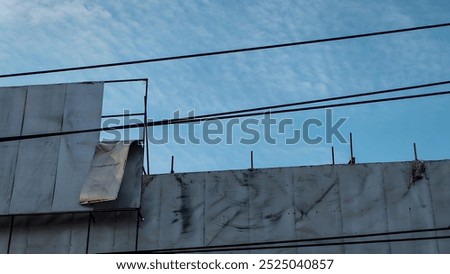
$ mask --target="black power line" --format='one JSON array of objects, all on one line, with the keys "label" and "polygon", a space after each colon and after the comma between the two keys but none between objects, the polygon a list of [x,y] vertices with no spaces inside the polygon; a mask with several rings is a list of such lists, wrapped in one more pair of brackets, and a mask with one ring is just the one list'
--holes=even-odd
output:
[{"label": "black power line", "polygon": [[[139,123],[124,125],[91,129],[80,130],[48,133],[5,137],[0,138],[0,143],[3,142],[32,139],[59,136],[92,132],[118,130],[140,128],[145,126],[149,127],[175,124],[179,124],[199,122],[211,120],[221,120],[235,118],[240,118],[252,116],[256,116],[268,114],[269,112],[265,111],[266,112],[256,112],[239,114],[224,116],[218,116],[212,114],[206,118],[204,114],[202,118],[191,117],[169,120],[151,121],[147,121],[147,123]],[[437,92],[422,94],[393,97],[368,100],[322,105],[299,108],[287,109],[270,112],[270,114],[278,114],[292,112],[299,112],[327,108],[331,108],[358,105],[369,104],[383,102],[403,100],[409,99],[449,95],[450,91],[443,91],[441,92]]]},{"label": "black power line", "polygon": [[[422,229],[399,231],[385,232],[337,236],[314,238],[297,239],[289,240],[274,241],[247,243],[222,245],[175,248],[129,251],[121,252],[111,252],[116,254],[139,253],[145,254],[150,253],[162,254],[185,253],[208,252],[246,251],[250,250],[265,249],[297,248],[314,247],[327,246],[344,245],[367,244],[390,242],[417,241],[428,240],[446,239],[450,238],[450,235],[441,236],[419,237],[395,238],[372,240],[346,241],[337,241],[342,240],[366,238],[382,237],[398,235],[445,231],[450,230],[450,227],[441,227],[439,228]],[[298,243],[296,245],[286,245],[286,244]],[[306,244],[298,244],[300,243],[308,243]],[[310,244],[307,242],[313,242]]]},{"label": "black power line", "polygon": [[[278,114],[292,112],[299,112],[327,108],[343,107],[346,106],[359,105],[377,103],[390,101],[394,101],[410,99],[428,97],[446,95],[450,94],[450,91],[443,91],[441,92],[436,92],[423,94],[384,98],[368,100],[340,103],[324,105],[314,106],[299,108],[294,108],[282,110],[273,111],[267,110],[269,111],[256,112],[239,114],[206,118],[196,118],[194,117],[188,120],[183,120],[178,122],[177,120],[173,121],[167,124],[189,123],[200,122],[210,120],[219,120],[236,118],[240,118],[252,116],[256,116],[268,114]],[[154,123],[159,123],[159,121]]]},{"label": "black power line", "polygon": [[[367,96],[377,95],[391,93],[408,90],[443,85],[450,84],[450,80],[448,81],[444,81],[424,84],[408,86],[396,88],[380,90],[376,91],[347,95],[325,98],[298,102],[283,104],[261,107],[244,109],[232,111],[210,114],[195,116],[195,118],[206,118],[212,115],[217,116],[222,116],[226,115],[242,113],[280,108],[316,103],[320,103],[337,100],[348,99]],[[179,118],[182,119],[188,119],[187,118]]]},{"label": "black power line", "polygon": [[[365,238],[399,235],[415,233],[420,233],[444,231],[450,230],[450,227],[442,227],[440,228],[422,229],[402,231],[385,232],[365,234],[348,235],[340,236],[313,238],[288,240],[274,241],[261,242],[236,244],[209,246],[186,247],[182,248],[157,249],[151,250],[141,250],[133,253],[181,253],[204,252],[229,251],[260,249],[290,248],[319,246],[349,244],[374,243],[382,241],[401,241],[405,239],[412,240],[419,239],[417,238],[385,239],[362,241],[342,242],[336,242],[336,240],[341,240]],[[323,241],[334,241],[334,242],[294,245],[282,245],[285,244],[315,242],[321,242]],[[450,237],[449,235],[444,237]]]},{"label": "black power line", "polygon": [[182,55],[138,60],[93,65],[44,70],[16,73],[0,75],[0,78],[6,78],[23,76],[54,73],[72,71],[92,69],[111,67],[131,65],[146,63],[150,63],[194,58],[212,56],[229,54],[264,50],[287,47],[299,46],[303,45],[336,41],[353,39],[367,37],[384,35],[422,30],[446,27],[450,26],[450,23],[441,23],[443,24],[426,25],[414,27],[375,32],[366,33],[342,36],[327,38],[303,41],[292,42],[288,43],[274,44],[262,46],[243,48],[208,52]]},{"label": "black power line", "polygon": [[239,251],[257,250],[272,249],[279,249],[302,248],[312,247],[333,246],[350,245],[365,244],[388,243],[394,242],[417,241],[431,240],[446,239],[450,239],[450,234],[445,236],[416,237],[402,238],[390,239],[372,240],[360,241],[338,242],[323,243],[307,244],[287,245],[269,246],[263,246],[236,248],[204,250],[203,249],[199,251],[195,250],[185,251],[165,252],[169,254],[178,253],[186,253],[209,252],[216,252]]}]

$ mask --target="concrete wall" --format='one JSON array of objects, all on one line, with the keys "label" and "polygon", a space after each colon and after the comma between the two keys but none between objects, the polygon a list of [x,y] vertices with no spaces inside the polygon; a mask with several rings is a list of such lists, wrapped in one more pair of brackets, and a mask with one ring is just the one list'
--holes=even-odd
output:
[{"label": "concrete wall", "polygon": [[[140,251],[160,249],[237,244],[258,242],[306,239],[448,227],[450,222],[450,160],[425,162],[426,170],[423,178],[411,184],[411,162],[280,168],[153,175],[144,177],[140,212],[143,220],[138,221],[138,211],[94,213],[91,219],[88,214],[51,215],[4,217],[0,217],[0,253],[9,253],[83,253]],[[444,239],[420,241],[385,242],[365,244],[330,245],[252,250],[224,251],[240,253],[450,253],[450,240]],[[450,231],[426,232],[326,241],[317,241],[298,243],[304,245],[349,241],[383,240],[418,237],[450,236]]]},{"label": "concrete wall", "polygon": [[[11,217],[0,217],[0,253],[14,253],[25,254],[29,253],[34,254],[44,253],[49,254],[64,253],[93,253],[134,251],[136,246],[136,229],[137,211],[120,211],[118,212],[101,212],[93,213],[91,217],[88,213],[19,216]],[[11,222],[13,223],[11,232]]]},{"label": "concrete wall", "polygon": [[[0,215],[47,213],[67,211],[87,211],[79,203],[79,190],[89,170],[96,146],[99,140],[99,132],[59,136],[7,142],[0,142]],[[71,84],[41,85],[21,87],[0,87],[0,137],[9,137],[62,132],[96,128],[100,126],[103,96],[103,83],[75,83]]]},{"label": "concrete wall", "polygon": [[[423,178],[411,184],[411,162],[281,168],[173,174],[166,174],[146,177],[144,182],[141,211],[146,220],[140,224],[138,250],[146,250],[202,246],[211,246],[283,240],[303,239],[402,231],[450,226],[450,161],[426,161],[426,171]],[[263,250],[253,250],[248,252],[303,253],[450,253],[449,240],[427,240],[423,241],[388,242],[365,244],[320,246]],[[383,240],[413,237],[428,237],[450,235],[450,232],[429,232],[424,233],[393,235],[353,240]]]}]

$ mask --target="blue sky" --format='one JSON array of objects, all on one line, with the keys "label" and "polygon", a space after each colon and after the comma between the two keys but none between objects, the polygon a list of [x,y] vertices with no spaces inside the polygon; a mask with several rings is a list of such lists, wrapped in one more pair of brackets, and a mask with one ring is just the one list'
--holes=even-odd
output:
[{"label": "blue sky", "polygon": [[[0,74],[124,61],[315,39],[448,22],[450,21],[450,1],[170,1],[28,1],[0,0]],[[450,80],[450,27],[438,29],[295,47],[229,55],[27,77],[0,79],[1,86],[149,77],[150,84],[148,109],[151,119],[173,118],[173,112],[179,110],[183,116],[192,110],[200,114],[300,101],[439,81]],[[379,162],[412,160],[412,143],[416,141],[420,158],[429,160],[450,158],[450,96],[334,109],[334,117],[349,117],[340,130],[346,136],[353,131],[356,162]],[[315,145],[301,143],[293,145],[259,143],[251,146],[218,144],[182,145],[173,143],[150,146],[151,173],[164,173],[170,171],[170,156],[175,155],[175,171],[192,171],[248,168],[250,150],[255,152],[255,167],[268,167],[330,164],[330,147],[335,146],[337,163],[346,163],[349,158],[348,145],[339,143],[335,138],[333,144],[322,143]],[[113,86],[104,110],[128,108],[138,111],[141,106],[139,100],[143,86],[135,85],[132,92],[119,93],[113,91],[128,90],[127,86]],[[325,119],[325,109],[275,116],[279,118],[292,118],[298,126],[308,118]],[[450,90],[449,85],[412,91],[407,94]],[[237,138],[243,133],[235,132]],[[320,130],[312,133],[322,134]]]}]

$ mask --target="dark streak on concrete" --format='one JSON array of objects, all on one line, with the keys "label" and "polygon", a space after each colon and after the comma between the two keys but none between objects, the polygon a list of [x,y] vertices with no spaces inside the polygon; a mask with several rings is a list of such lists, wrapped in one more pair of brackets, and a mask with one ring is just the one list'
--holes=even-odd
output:
[{"label": "dark streak on concrete", "polygon": [[314,202],[306,211],[304,211],[300,209],[301,216],[298,218],[301,220],[308,215],[310,211],[324,199],[331,190],[333,187],[337,185],[337,182],[332,183],[334,184],[329,185],[331,186]]},{"label": "dark streak on concrete", "polygon": [[182,220],[182,229],[181,233],[186,233],[188,232],[190,227],[191,227],[191,223],[192,211],[190,210],[191,206],[191,202],[189,193],[188,188],[186,184],[182,179],[180,175],[175,175],[175,177],[181,190],[181,195],[177,198],[181,199],[181,205],[179,209],[173,212],[178,213],[180,213]]},{"label": "dark streak on concrete", "polygon": [[279,220],[280,219],[281,219],[283,212],[279,212],[275,213],[272,213],[264,216],[264,218],[272,222],[275,222]]}]

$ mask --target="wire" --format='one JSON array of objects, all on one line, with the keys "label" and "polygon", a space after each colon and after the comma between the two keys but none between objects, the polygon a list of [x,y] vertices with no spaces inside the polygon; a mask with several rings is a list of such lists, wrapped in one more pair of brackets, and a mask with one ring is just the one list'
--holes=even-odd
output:
[{"label": "wire", "polygon": [[[244,250],[255,249],[258,247],[263,246],[259,249],[279,248],[281,244],[301,243],[308,242],[313,242],[337,240],[341,240],[358,238],[362,238],[397,235],[414,233],[437,232],[450,230],[450,227],[443,227],[439,228],[422,229],[403,231],[386,232],[365,234],[351,235],[316,238],[277,241],[259,242],[254,243],[234,244],[228,245],[206,246],[164,249],[146,250],[137,251],[140,253],[179,253],[200,252],[227,251]],[[343,244],[343,242],[334,242],[330,243],[317,243],[310,245],[301,245],[301,247],[325,245]],[[357,242],[344,242],[344,244],[351,244]],[[290,247],[300,247],[297,246],[288,246]]]},{"label": "wire", "polygon": [[[301,105],[326,102],[337,100],[348,99],[367,96],[377,95],[391,93],[413,89],[417,89],[422,88],[443,85],[450,84],[450,80],[446,81],[436,82],[431,83],[416,85],[402,87],[375,91],[355,94],[340,96],[318,99],[291,103],[274,105],[270,106],[261,107],[244,109],[232,111],[201,115],[195,116],[196,119],[203,118],[209,118],[219,116],[257,111],[262,110],[267,110]],[[174,121],[183,120],[189,120],[195,117],[184,117],[182,118],[174,119],[170,121]],[[106,119],[106,116],[101,117]],[[120,114],[116,116],[121,116]]]},{"label": "wire", "polygon": [[243,248],[221,249],[208,250],[194,251],[196,250],[179,252],[178,251],[174,252],[166,252],[170,254],[179,253],[184,253],[207,252],[215,252],[238,251],[256,250],[271,249],[278,249],[301,248],[312,247],[335,246],[345,245],[368,244],[383,243],[390,242],[388,243],[395,242],[416,241],[431,240],[446,239],[450,239],[450,235],[445,236],[420,237],[416,238],[406,238],[392,239],[372,240],[361,241],[341,242],[322,243],[314,244],[295,245],[273,246],[262,246]]},{"label": "wire", "polygon": [[[187,121],[190,123],[199,122],[216,119],[217,120],[248,117],[251,116],[267,115],[266,114],[270,113],[271,115],[292,112],[299,112],[318,109],[339,107],[357,105],[377,103],[382,102],[403,100],[410,99],[418,98],[435,96],[446,95],[450,94],[450,91],[445,91],[441,92],[438,92],[423,94],[403,96],[386,98],[358,101],[325,105],[314,106],[308,107],[288,109],[284,110],[270,111],[257,112],[240,114],[223,116],[208,118],[193,118]],[[185,120],[178,122],[179,121],[174,121],[168,124],[173,124],[184,123]]]},{"label": "wire", "polygon": [[[248,113],[224,116],[217,116],[211,115],[210,117],[198,118],[193,117],[191,118],[183,118],[171,120],[167,120],[153,121],[145,123],[140,123],[116,126],[82,130],[48,133],[16,136],[4,137],[0,138],[0,143],[3,142],[32,139],[67,135],[102,131],[121,130],[125,129],[140,128],[145,126],[145,124],[149,127],[177,124],[191,123],[214,120],[220,120],[253,116],[265,115],[269,113],[269,112],[255,112],[251,113]],[[299,112],[318,109],[340,107],[356,105],[369,104],[382,102],[404,100],[408,99],[430,97],[434,96],[449,95],[450,91],[444,91],[440,92],[404,96],[367,100],[333,104],[314,106],[299,108],[280,110],[271,112],[269,114],[278,114],[292,112]]]},{"label": "wire", "polygon": [[[315,103],[319,103],[331,101],[344,99],[348,99],[366,96],[377,95],[382,94],[391,93],[413,89],[443,85],[450,84],[450,80],[448,81],[437,82],[417,85],[402,87],[368,92],[348,95],[333,97],[297,102],[293,103],[281,104],[269,106],[253,108],[225,112],[215,113],[214,116],[219,116],[249,112],[262,110],[266,110],[293,106],[309,104]],[[209,117],[213,114],[203,115],[195,116],[195,118],[204,118]]]},{"label": "wire", "polygon": [[446,27],[450,26],[450,22],[446,23],[430,25],[424,25],[415,27],[398,29],[383,31],[341,36],[329,38],[301,41],[286,43],[244,48],[208,52],[182,55],[167,57],[145,59],[121,62],[109,63],[93,65],[73,67],[69,67],[57,69],[52,69],[24,72],[0,75],[0,78],[7,78],[32,75],[44,74],[91,69],[131,65],[146,63],[152,63],[156,62],[169,61],[202,57],[221,55],[238,53],[256,51],[288,47],[299,46],[303,45],[321,43],[353,39],[367,37],[384,35],[422,30]]}]

